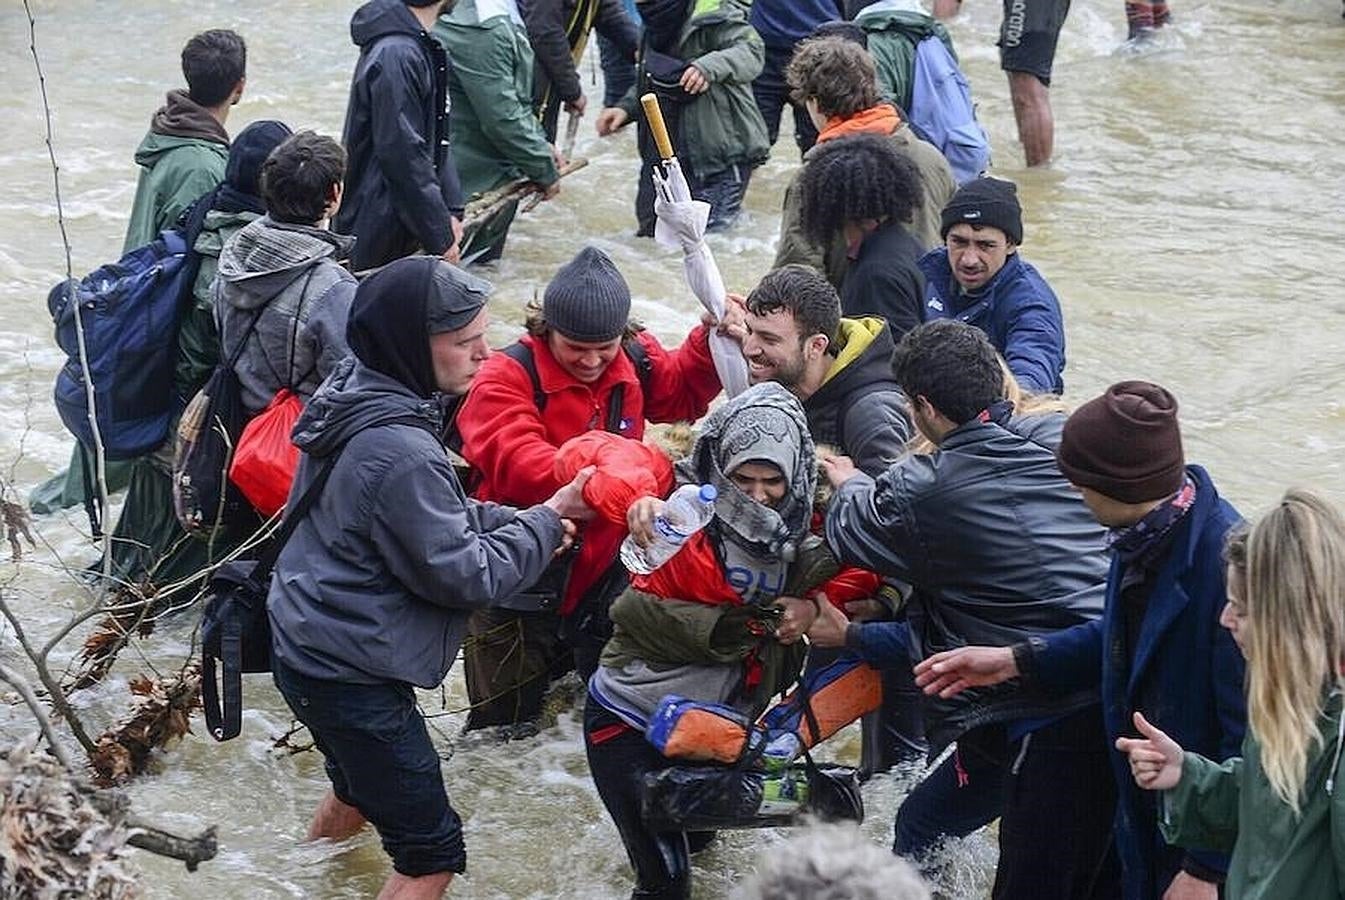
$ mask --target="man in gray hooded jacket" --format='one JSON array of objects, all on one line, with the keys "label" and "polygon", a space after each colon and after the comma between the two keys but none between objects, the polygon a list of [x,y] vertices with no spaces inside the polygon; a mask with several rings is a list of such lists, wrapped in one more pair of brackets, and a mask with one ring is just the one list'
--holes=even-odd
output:
[{"label": "man in gray hooded jacket", "polygon": [[540,505],[522,511],[468,499],[442,446],[444,397],[461,397],[487,355],[485,302],[491,286],[433,257],[397,260],[362,283],[354,300],[348,334],[353,353],[328,378],[298,421],[293,437],[303,453],[291,497],[299,496],[330,465],[328,481],[278,558],[268,598],[275,682],[325,758],[331,789],[317,811],[308,837],[344,839],[371,821],[395,867],[382,896],[439,897],[466,863],[461,823],[445,795],[439,760],[417,708],[413,687],[433,688],[443,680],[460,646],[470,611],[495,604],[530,586],[575,532],[570,518],[589,513],[581,494],[589,469]]},{"label": "man in gray hooded jacket", "polygon": [[325,224],[341,203],[346,154],[335,140],[306,130],[290,137],[273,151],[261,168],[261,190],[268,214],[239,230],[223,247],[220,255],[214,301],[224,360],[245,342],[235,366],[245,410],[250,416],[264,409],[280,389],[288,388],[306,400],[340,360],[350,353],[344,333],[357,282],[338,262],[348,257],[355,239],[327,231]]}]

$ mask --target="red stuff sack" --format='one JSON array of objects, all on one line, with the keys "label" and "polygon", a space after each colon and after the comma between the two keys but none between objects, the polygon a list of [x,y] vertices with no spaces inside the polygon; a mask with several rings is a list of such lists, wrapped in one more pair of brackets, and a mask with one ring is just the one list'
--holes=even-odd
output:
[{"label": "red stuff sack", "polygon": [[285,506],[298,464],[300,451],[292,442],[291,434],[304,405],[302,399],[286,387],[280,390],[264,410],[249,421],[242,431],[229,472],[230,479],[254,508],[264,517],[270,517]]}]

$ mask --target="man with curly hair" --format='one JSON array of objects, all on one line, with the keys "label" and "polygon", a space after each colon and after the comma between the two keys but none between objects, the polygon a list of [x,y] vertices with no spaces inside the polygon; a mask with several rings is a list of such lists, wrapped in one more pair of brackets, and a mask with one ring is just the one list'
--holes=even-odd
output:
[{"label": "man with curly hair", "polygon": [[839,236],[845,242],[848,267],[840,286],[841,311],[846,317],[879,316],[889,323],[895,341],[922,321],[924,277],[916,263],[924,250],[908,229],[913,214],[922,202],[920,176],[913,163],[899,154],[886,138],[862,134],[830,142],[819,148],[797,182],[802,201],[801,220],[805,234],[817,245],[827,245]]},{"label": "man with curly hair", "polygon": [[[800,44],[786,73],[797,101],[804,104],[819,130],[817,145],[804,156],[804,172],[811,166],[814,156],[830,141],[858,134],[872,134],[885,138],[899,155],[913,163],[919,174],[921,202],[911,224],[911,232],[924,250],[939,245],[939,212],[958,188],[949,166],[941,151],[915,135],[894,106],[879,97],[874,62],[864,47],[842,37],[813,38]],[[848,265],[846,244],[838,237],[829,243],[817,244],[804,231],[801,221],[800,174],[786,190],[782,214],[781,235],[774,266],[800,262],[821,269],[835,286],[842,283]]]}]

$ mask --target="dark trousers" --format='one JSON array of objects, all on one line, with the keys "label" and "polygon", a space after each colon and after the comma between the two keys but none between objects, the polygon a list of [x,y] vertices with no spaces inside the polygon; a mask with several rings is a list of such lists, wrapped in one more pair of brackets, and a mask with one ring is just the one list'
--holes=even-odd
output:
[{"label": "dark trousers", "polygon": [[584,713],[585,744],[590,771],[600,796],[620,835],[636,875],[636,886],[631,896],[645,900],[685,900],[690,897],[690,854],[713,838],[713,832],[654,832],[645,825],[641,812],[641,798],[645,774],[666,768],[671,764],[636,730],[629,727],[589,696]]},{"label": "dark trousers", "polygon": [[956,749],[908,795],[897,814],[893,852],[920,862],[944,837],[967,835],[999,817],[1000,856],[992,897],[998,900],[1029,898],[1044,900],[1109,900],[1120,897],[1120,874],[1110,836],[1116,796],[1108,761],[1109,750],[1098,707],[1090,707],[1010,742],[1003,724],[971,729],[960,738]]},{"label": "dark trousers", "polygon": [[761,73],[754,81],[752,87],[755,100],[767,126],[769,141],[773,146],[778,137],[783,108],[788,105],[792,110],[795,124],[795,141],[801,155],[814,145],[818,134],[805,107],[793,103],[789,98],[790,90],[783,74],[793,53],[794,47],[782,48],[767,47],[765,53],[765,64]]},{"label": "dark trousers", "polygon": [[[709,203],[710,209],[706,232],[724,231],[737,221],[753,169],[746,166],[736,165],[700,178],[683,157],[678,158],[694,198]],[[656,219],[654,208],[655,193],[652,174],[654,165],[659,163],[658,153],[651,148],[646,154],[642,137],[642,165],[637,189],[636,210],[638,225],[637,236],[653,236]]]}]

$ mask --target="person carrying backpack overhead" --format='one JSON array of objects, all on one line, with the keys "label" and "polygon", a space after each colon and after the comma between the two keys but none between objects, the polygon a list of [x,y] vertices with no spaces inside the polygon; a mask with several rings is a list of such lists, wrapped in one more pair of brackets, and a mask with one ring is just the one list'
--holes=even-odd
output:
[{"label": "person carrying backpack overhead", "polygon": [[[479,477],[474,497],[521,506],[542,500],[560,487],[553,470],[560,446],[568,440],[589,431],[604,430],[638,440],[643,437],[646,423],[699,419],[721,388],[709,351],[707,324],[697,325],[677,349],[665,349],[654,336],[630,323],[631,291],[612,260],[600,250],[588,246],[555,274],[518,344],[488,359],[456,417],[464,457]],[[549,680],[574,666],[585,679],[594,669],[600,649],[610,633],[605,608],[625,584],[625,571],[615,557],[626,530],[621,525],[597,519],[584,528],[580,549],[549,578],[550,600],[546,611],[481,610],[468,625],[473,639],[465,648],[465,670],[472,707],[467,729],[532,722],[538,717]]]}]

